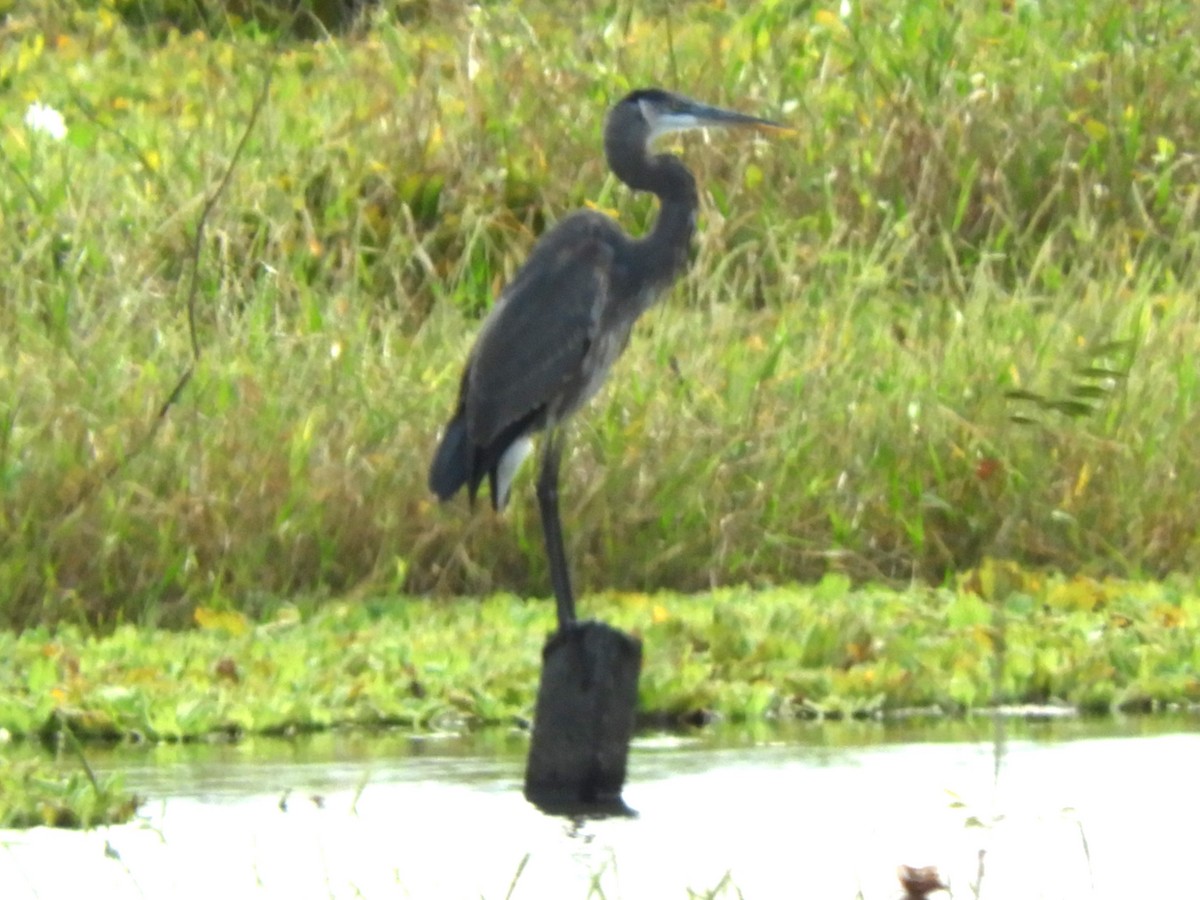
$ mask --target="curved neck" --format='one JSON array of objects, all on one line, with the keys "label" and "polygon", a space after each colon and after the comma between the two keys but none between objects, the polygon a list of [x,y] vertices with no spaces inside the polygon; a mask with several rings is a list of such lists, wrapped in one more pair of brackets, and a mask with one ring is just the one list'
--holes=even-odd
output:
[{"label": "curved neck", "polygon": [[634,190],[648,191],[657,195],[664,203],[677,202],[695,205],[697,196],[694,177],[678,157],[670,154],[648,155],[646,146],[635,139],[629,139],[624,134],[610,132],[605,139],[605,155],[610,168],[619,179]]},{"label": "curved neck", "polygon": [[691,238],[694,233],[698,196],[695,179],[679,158],[670,154],[647,156],[644,146],[623,139],[621,134],[609,134],[605,143],[606,154],[610,167],[619,179],[633,189],[651,192],[659,197],[661,204],[659,215],[651,231],[639,241],[651,252],[641,257],[647,261],[656,260],[658,264],[636,275],[637,279],[664,285],[670,283],[686,269]]},{"label": "curved neck", "polygon": [[695,231],[698,196],[694,178],[678,158],[668,155],[654,157],[654,164],[661,174],[656,188],[651,188],[660,198],[661,208],[651,231],[641,240],[655,252],[657,258],[669,260],[669,270],[655,273],[654,281],[671,282],[688,267],[690,242]]}]

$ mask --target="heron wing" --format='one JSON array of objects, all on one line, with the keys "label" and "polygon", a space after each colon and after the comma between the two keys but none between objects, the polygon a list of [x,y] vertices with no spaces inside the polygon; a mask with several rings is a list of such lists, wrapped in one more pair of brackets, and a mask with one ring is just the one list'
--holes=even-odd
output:
[{"label": "heron wing", "polygon": [[502,295],[483,327],[471,357],[466,400],[467,427],[472,443],[485,446],[509,426],[545,409],[549,412],[569,407],[590,374],[582,370],[609,294],[613,249],[603,230],[611,225],[599,216],[581,215],[565,221],[544,239]]}]

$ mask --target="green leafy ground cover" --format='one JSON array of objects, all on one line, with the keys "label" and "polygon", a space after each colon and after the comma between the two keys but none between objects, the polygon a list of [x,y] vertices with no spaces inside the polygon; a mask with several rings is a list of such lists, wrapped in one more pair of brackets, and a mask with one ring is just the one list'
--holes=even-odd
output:
[{"label": "green leafy ground cover", "polygon": [[[864,714],[920,706],[956,711],[1001,703],[1068,703],[1087,710],[1134,709],[1200,701],[1200,658],[1196,638],[1197,594],[1170,587],[1069,581],[1022,589],[993,601],[971,590],[852,590],[835,576],[813,588],[723,589],[708,595],[605,594],[587,598],[588,612],[642,636],[647,650],[639,706],[649,720],[686,722],[709,712],[734,721],[774,717]],[[414,599],[331,605],[307,619],[291,614],[254,627],[235,614],[204,614],[205,627],[178,633],[145,632],[126,625],[101,638],[67,628],[52,634],[38,628],[4,639],[1,667],[0,724],[12,737],[46,736],[66,725],[81,739],[187,740],[225,735],[290,733],[341,726],[405,726],[423,729],[476,727],[525,721],[531,716],[541,644],[551,623],[549,604],[503,596],[454,604]]]},{"label": "green leafy ground cover", "polygon": [[71,759],[51,762],[37,756],[6,761],[0,772],[0,828],[15,829],[42,826],[65,828],[87,828],[105,824],[119,824],[133,817],[141,801],[126,789],[120,776],[95,776],[83,755]]},{"label": "green leafy ground cover", "polygon": [[[392,593],[542,593],[547,579],[527,477],[508,519],[430,504],[423,479],[478,317],[547,224],[589,201],[644,229],[655,207],[608,176],[598,149],[604,109],[629,87],[657,83],[795,124],[793,139],[688,141],[680,148],[699,176],[704,200],[695,269],[639,330],[611,385],[575,426],[563,507],[576,574],[584,590],[698,590],[721,584],[809,582],[836,571],[860,581],[941,581],[988,555],[1063,571],[1143,577],[1197,569],[1197,272],[1198,8],[1191,1],[949,5],[903,0],[838,7],[781,3],[591,4],[565,17],[550,3],[388,6],[354,32],[312,43],[237,24],[209,33],[141,26],[154,4],[50,2],[7,12],[0,75],[10,99],[0,127],[0,255],[6,266],[0,328],[0,620],[16,627],[57,620],[188,625],[197,606],[227,606],[261,617],[283,602]],[[36,101],[63,112],[64,140],[26,127],[21,112]],[[199,221],[244,136],[245,145],[192,253]],[[155,432],[158,411],[193,359],[195,373]],[[267,100],[251,126],[252,110],[269,72]]]},{"label": "green leafy ground cover", "polygon": [[[887,716],[903,712],[956,713],[1005,704],[1060,704],[1088,712],[1176,710],[1200,704],[1200,593],[1195,586],[1048,578],[990,562],[965,578],[959,589],[852,589],[844,576],[831,576],[815,586],[759,590],[735,587],[696,595],[605,593],[584,598],[586,612],[641,636],[646,650],[638,703],[645,724],[679,727],[713,720],[750,724],[816,717]],[[286,736],[328,729],[401,727],[423,731],[460,731],[528,723],[533,711],[542,641],[553,622],[552,603],[499,595],[481,601],[391,600],[329,604],[308,617],[288,608],[258,625],[235,613],[200,609],[195,630],[167,632],[123,626],[101,637],[72,626],[0,636],[0,729],[8,742],[39,741],[69,748],[99,742],[224,740],[253,735]],[[117,786],[100,787],[70,753],[52,767],[29,762],[0,776],[0,824],[86,824],[134,807]],[[63,794],[92,804],[68,815]]]},{"label": "green leafy ground cover", "polygon": [[[1153,708],[1200,701],[1200,647],[1196,641],[1197,591],[1172,586],[1018,577],[990,564],[972,589],[853,590],[837,575],[812,588],[724,589],[705,595],[600,594],[586,598],[586,612],[641,636],[647,646],[639,706],[647,720],[682,724],[713,714],[732,721],[831,715],[858,715],[930,706],[953,712],[1003,703],[1065,703],[1090,711]],[[288,734],[343,726],[460,729],[527,721],[532,712],[542,642],[553,623],[550,603],[499,595],[485,600],[454,603],[414,599],[332,604],[307,618],[290,611],[257,626],[232,613],[201,612],[201,627],[180,633],[149,632],[125,625],[101,637],[70,628],[4,636],[0,658],[0,725],[12,738],[49,738],[65,726],[81,740],[189,740],[248,734]]]}]

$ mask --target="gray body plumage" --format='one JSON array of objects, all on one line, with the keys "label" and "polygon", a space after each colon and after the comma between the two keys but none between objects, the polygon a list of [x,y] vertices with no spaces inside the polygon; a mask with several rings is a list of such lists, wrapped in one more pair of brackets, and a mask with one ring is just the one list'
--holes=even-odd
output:
[{"label": "gray body plumage", "polygon": [[[591,210],[574,212],[544,235],[484,321],[462,376],[457,408],[436,454],[430,476],[431,489],[444,500],[465,485],[473,499],[484,477],[489,478],[493,504],[498,510],[506,504],[512,475],[529,448],[527,436],[565,420],[596,394],[628,342],[634,323],[686,268],[698,201],[693,177],[676,157],[660,154],[649,162],[663,204],[653,230],[641,240],[627,237],[612,218]],[[644,159],[645,135],[623,140],[619,123],[609,122],[606,150],[615,172],[635,188],[647,182],[647,176],[620,161],[633,154]]]}]

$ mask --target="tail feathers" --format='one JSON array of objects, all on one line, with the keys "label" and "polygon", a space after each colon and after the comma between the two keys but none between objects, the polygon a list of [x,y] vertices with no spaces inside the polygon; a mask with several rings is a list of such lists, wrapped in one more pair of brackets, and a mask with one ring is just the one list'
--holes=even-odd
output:
[{"label": "tail feathers", "polygon": [[442,501],[450,500],[465,484],[473,506],[480,485],[486,475],[489,482],[493,507],[500,512],[507,504],[513,478],[532,448],[528,421],[520,421],[513,424],[487,446],[475,445],[468,436],[465,414],[459,413],[449,423],[434,456],[428,479],[429,489]]},{"label": "tail feathers", "polygon": [[474,476],[474,449],[468,439],[465,418],[460,414],[450,421],[435,454],[430,470],[428,482],[430,490],[442,501],[450,500],[467,482],[471,481],[472,502],[480,480]]}]

